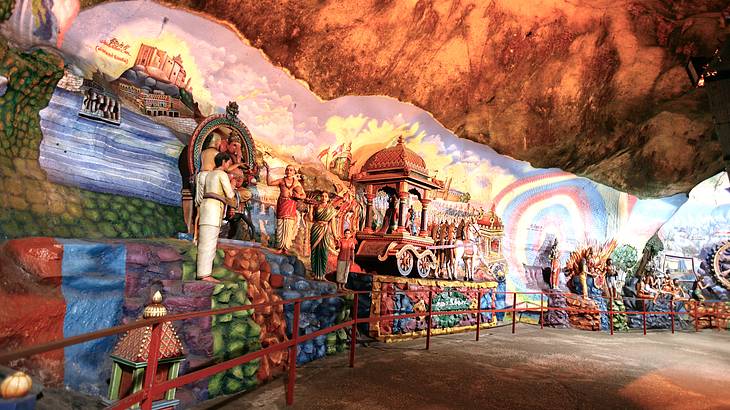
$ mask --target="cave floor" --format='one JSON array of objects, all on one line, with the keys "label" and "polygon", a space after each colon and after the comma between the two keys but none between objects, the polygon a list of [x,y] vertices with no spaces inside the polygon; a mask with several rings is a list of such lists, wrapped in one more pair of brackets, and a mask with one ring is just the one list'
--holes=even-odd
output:
[{"label": "cave floor", "polygon": [[[543,329],[530,325],[518,325],[516,335],[512,335],[510,326],[483,330],[480,342],[474,342],[474,332],[433,338],[430,351],[424,349],[425,339],[389,344],[375,343],[366,348],[358,347],[355,369],[348,368],[348,354],[341,354],[307,364],[298,369],[294,409],[339,409],[343,408],[386,409],[402,408],[437,409],[485,408],[500,407],[512,409],[633,409],[730,409],[730,332],[704,329],[701,333],[685,332],[652,331],[646,336],[634,331],[611,336],[606,332],[592,332],[564,329]],[[249,393],[218,398],[198,405],[195,410],[265,408],[286,408],[284,378],[280,378]]]}]

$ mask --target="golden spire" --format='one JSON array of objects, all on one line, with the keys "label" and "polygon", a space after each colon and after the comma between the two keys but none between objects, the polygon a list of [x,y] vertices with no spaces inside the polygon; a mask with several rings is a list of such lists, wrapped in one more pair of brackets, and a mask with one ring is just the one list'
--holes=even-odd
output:
[{"label": "golden spire", "polygon": [[152,303],[148,305],[144,308],[143,314],[143,318],[153,318],[165,316],[167,313],[165,306],[161,303],[163,299],[161,294],[158,289],[155,293],[152,298]]}]

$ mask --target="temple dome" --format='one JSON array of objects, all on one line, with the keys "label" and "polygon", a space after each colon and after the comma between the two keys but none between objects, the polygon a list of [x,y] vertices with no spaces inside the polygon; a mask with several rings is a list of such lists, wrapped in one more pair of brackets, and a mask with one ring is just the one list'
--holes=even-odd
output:
[{"label": "temple dome", "polygon": [[501,219],[497,214],[495,210],[495,206],[493,204],[491,208],[488,212],[483,214],[480,218],[477,223],[484,229],[491,231],[502,231],[504,228],[503,223]]},{"label": "temple dome", "polygon": [[422,157],[405,146],[402,134],[398,139],[398,143],[395,146],[381,150],[369,157],[362,167],[361,172],[376,173],[398,170],[414,171],[424,176],[428,176],[428,172],[425,162]]}]

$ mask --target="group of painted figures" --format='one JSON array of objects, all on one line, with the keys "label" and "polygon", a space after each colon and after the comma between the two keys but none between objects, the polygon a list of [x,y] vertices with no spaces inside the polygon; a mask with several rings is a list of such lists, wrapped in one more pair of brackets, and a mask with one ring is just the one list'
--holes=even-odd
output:
[{"label": "group of painted figures", "polygon": [[[252,170],[243,160],[241,151],[242,137],[234,132],[224,141],[217,134],[213,134],[210,141],[201,154],[201,170],[197,175],[195,183],[195,203],[198,209],[194,235],[198,248],[197,275],[200,280],[216,282],[211,276],[212,265],[223,220],[227,220],[229,225],[228,238],[242,237],[242,231],[246,231],[248,237],[253,239],[255,230],[250,211],[249,202],[253,196],[249,186],[256,183],[257,170]],[[317,279],[324,279],[330,252],[338,252],[337,281],[340,287],[346,283],[350,266],[354,259],[355,240],[351,228],[340,229],[337,218],[345,201],[339,197],[334,201],[330,201],[330,193],[318,192],[308,197],[295,168],[291,165],[286,166],[283,178],[273,179],[267,161],[262,161],[266,172],[266,184],[280,189],[276,205],[276,238],[275,248],[281,253],[290,253],[297,233],[298,209],[301,205],[307,205],[310,224],[310,256],[312,276]]]},{"label": "group of painted figures", "polygon": [[[552,289],[559,289],[561,271],[565,271],[566,275],[568,288],[586,298],[589,297],[591,285],[588,279],[592,279],[592,286],[598,289],[603,289],[606,296],[615,299],[623,296],[622,288],[626,274],[618,269],[609,256],[614,246],[605,246],[596,251],[590,245],[572,252],[563,270],[560,264],[560,254],[558,248],[558,240],[555,239],[550,249],[549,256],[550,264],[550,277],[549,284]],[[657,273],[651,267],[639,277],[634,289],[638,298],[655,300],[663,295],[672,297],[679,300],[684,299],[705,300],[701,292],[707,288],[696,273],[691,290],[688,294],[680,284],[679,279],[672,279],[668,270],[662,275]]]}]

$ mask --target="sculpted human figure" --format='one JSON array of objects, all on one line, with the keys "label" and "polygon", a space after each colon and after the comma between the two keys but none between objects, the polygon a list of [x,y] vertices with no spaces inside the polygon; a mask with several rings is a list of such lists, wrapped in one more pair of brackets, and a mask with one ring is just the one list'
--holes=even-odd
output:
[{"label": "sculpted human figure", "polygon": [[200,202],[198,235],[197,254],[197,277],[202,280],[217,282],[217,280],[211,277],[212,266],[216,251],[217,242],[224,213],[224,205],[235,206],[235,195],[228,176],[225,171],[231,164],[230,156],[226,153],[219,153],[214,159],[215,168],[211,171],[207,172],[202,182],[203,192],[202,201]]},{"label": "sculpted human figure", "polygon": [[618,296],[618,272],[612,262],[612,258],[608,258],[606,261],[605,275],[609,294],[612,298],[616,299]]},{"label": "sculpted human figure", "polygon": [[398,200],[397,196],[394,194],[390,194],[388,201],[388,207],[384,215],[383,219],[383,223],[378,233],[382,233],[389,234],[393,232],[397,228],[398,214],[398,208],[397,204]]},{"label": "sculpted human figure", "polygon": [[[205,190],[204,183],[207,174],[216,167],[214,159],[219,152],[219,147],[221,142],[219,134],[213,133],[205,148],[201,153],[201,168],[195,177],[194,186],[195,190],[194,201],[196,206],[199,207],[203,199],[203,195]],[[197,241],[198,237],[198,229],[200,217],[200,212],[197,212],[195,216],[194,231],[194,241]]]},{"label": "sculpted human figure", "polygon": [[254,227],[249,208],[248,203],[253,196],[252,192],[248,189],[249,179],[249,168],[248,164],[244,163],[241,148],[242,141],[240,135],[236,134],[232,134],[227,141],[226,151],[231,157],[232,165],[227,168],[227,172],[230,180],[235,190],[239,204],[237,208],[231,208],[228,217],[230,228],[228,234],[228,239],[244,239],[243,233],[244,223],[249,233],[247,240],[254,240]]},{"label": "sculpted human figure", "polygon": [[558,247],[558,242],[557,237],[554,241],[550,250],[549,258],[551,262],[551,266],[550,287],[553,289],[558,289],[559,287],[560,263],[560,257]]},{"label": "sculpted human figure", "polygon": [[588,296],[588,291],[587,278],[590,274],[589,267],[590,260],[592,257],[592,248],[588,248],[585,254],[585,256],[581,261],[581,271],[579,277],[581,286],[582,296],[587,299]]},{"label": "sculpted human figure", "polygon": [[297,229],[297,214],[296,205],[298,200],[303,200],[307,197],[304,190],[296,175],[296,170],[292,165],[288,165],[285,170],[285,176],[276,180],[272,180],[270,174],[269,165],[264,161],[264,166],[266,169],[266,181],[269,186],[277,186],[280,191],[279,197],[277,201],[276,215],[277,221],[277,249],[282,253],[288,252],[292,245],[293,240],[296,235]]},{"label": "sculpted human figure", "polygon": [[221,138],[219,134],[213,133],[209,142],[206,147],[201,153],[201,172],[213,170],[215,168],[214,159],[219,152],[219,147],[221,143]]},{"label": "sculpted human figure", "polygon": [[337,220],[336,222],[337,210],[330,202],[329,195],[327,192],[323,192],[320,197],[320,201],[314,206],[314,210],[311,214],[312,224],[310,235],[311,252],[310,255],[311,266],[314,278],[320,280],[324,280],[326,272],[327,264],[329,253],[333,251],[339,239],[336,232]]},{"label": "sculpted human figure", "polygon": [[344,290],[349,276],[351,266],[354,261],[355,248],[357,244],[356,239],[352,235],[352,231],[348,228],[344,230],[344,236],[338,242],[337,249],[338,247],[338,257],[336,279],[337,285],[339,290]]},{"label": "sculpted human figure", "polygon": [[411,204],[407,212],[407,216],[406,220],[407,222],[406,229],[411,235],[416,236],[418,235],[418,227],[416,223],[416,212]]}]

